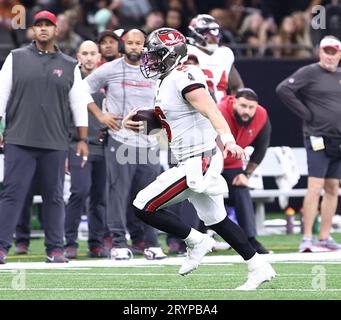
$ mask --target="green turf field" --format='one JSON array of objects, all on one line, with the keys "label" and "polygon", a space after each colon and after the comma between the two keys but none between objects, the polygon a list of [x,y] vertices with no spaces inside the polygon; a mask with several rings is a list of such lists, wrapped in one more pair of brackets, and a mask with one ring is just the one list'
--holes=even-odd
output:
[{"label": "green turf field", "polygon": [[[241,292],[232,290],[243,283],[246,279],[247,269],[245,264],[237,263],[218,263],[202,264],[195,272],[183,278],[177,274],[179,265],[161,265],[122,267],[70,268],[46,269],[44,265],[41,269],[7,270],[0,270],[0,299],[103,299],[172,300],[177,299],[214,300],[237,299],[287,299],[291,300],[324,299],[341,299],[341,252],[338,261],[282,262],[274,262],[273,266],[279,275],[272,282],[264,284],[259,290],[252,292]],[[258,237],[267,247],[277,253],[297,252],[300,235],[282,235],[278,236]],[[44,261],[45,256],[42,240],[33,240],[31,246],[30,255],[21,257],[9,255],[6,267],[10,267],[11,262],[19,262]],[[80,260],[88,259],[86,255],[86,243],[82,242],[80,247],[81,255]],[[234,255],[234,251],[230,250],[225,252],[214,253],[210,255]],[[333,234],[336,240],[341,242],[341,234]]]},{"label": "green turf field", "polygon": [[[301,234],[293,234],[291,235],[280,235],[262,236],[258,236],[257,239],[268,249],[274,251],[274,253],[280,253],[297,252],[298,248],[301,238]],[[30,246],[30,250],[29,255],[19,256],[15,256],[13,248],[11,249],[7,258],[7,262],[17,262],[21,261],[25,262],[32,261],[44,261],[45,257],[43,240],[39,239],[40,240],[32,240]],[[79,249],[79,259],[89,259],[86,255],[87,249],[87,243],[84,241],[79,241],[80,248]],[[232,255],[237,254],[232,249],[227,251],[221,251],[213,254],[223,254]],[[160,235],[160,242],[163,248],[167,251],[167,249],[164,238],[164,235]],[[335,233],[333,236],[336,241],[341,242],[341,233]]]},{"label": "green turf field", "polygon": [[[12,288],[14,276],[18,279],[19,271],[0,272],[0,299],[128,299],[159,300],[164,299],[171,300],[182,299],[213,300],[236,299],[288,299],[292,300],[323,299],[341,299],[341,283],[340,264],[284,263],[272,263],[279,276],[271,282],[264,284],[259,290],[252,292],[241,292],[232,290],[245,281],[247,271],[245,264],[215,265],[203,265],[193,273],[185,277],[177,276],[178,266],[160,266],[131,268],[102,268],[50,270],[31,270],[21,271],[21,277],[25,279],[25,287],[19,288],[20,281],[16,283],[18,291]],[[319,289],[313,288],[316,273],[314,268],[324,268],[325,274],[325,286]]]}]

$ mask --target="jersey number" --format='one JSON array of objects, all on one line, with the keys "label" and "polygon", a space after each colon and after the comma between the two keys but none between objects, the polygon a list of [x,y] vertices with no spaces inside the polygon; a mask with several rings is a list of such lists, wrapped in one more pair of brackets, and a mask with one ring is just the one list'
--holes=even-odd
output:
[{"label": "jersey number", "polygon": [[[217,85],[217,91],[222,91],[226,96],[227,86],[227,82],[226,71],[223,71],[221,78],[218,84]],[[212,79],[214,78],[212,71],[211,71],[207,69],[202,69],[203,73],[205,74],[207,78],[206,82],[208,87],[210,91],[214,92],[214,83]]]},{"label": "jersey number", "polygon": [[166,120],[166,117],[160,107],[155,107],[155,113],[156,115],[159,119],[161,123],[163,128],[165,129],[167,134],[168,142],[171,142],[172,138],[171,128],[170,127]]}]

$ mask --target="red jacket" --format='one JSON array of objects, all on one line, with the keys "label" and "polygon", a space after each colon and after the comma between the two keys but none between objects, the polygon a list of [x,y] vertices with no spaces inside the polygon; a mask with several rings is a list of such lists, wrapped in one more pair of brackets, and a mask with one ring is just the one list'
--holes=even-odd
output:
[{"label": "red jacket", "polygon": [[[218,107],[222,113],[229,125],[232,133],[236,140],[236,143],[243,148],[249,146],[255,139],[264,126],[267,120],[267,112],[264,107],[258,105],[256,111],[255,115],[253,119],[249,125],[245,127],[238,124],[234,112],[233,107],[235,96],[225,96],[221,101]],[[228,155],[224,160],[224,168],[240,168],[244,166],[242,160],[233,159],[229,153]]]}]

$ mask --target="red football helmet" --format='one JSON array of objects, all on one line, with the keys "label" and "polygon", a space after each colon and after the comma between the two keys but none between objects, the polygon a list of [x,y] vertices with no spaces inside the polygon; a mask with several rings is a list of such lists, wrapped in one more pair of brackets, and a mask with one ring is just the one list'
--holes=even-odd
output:
[{"label": "red football helmet", "polygon": [[221,36],[220,31],[220,27],[216,20],[210,15],[206,14],[199,14],[190,21],[189,28],[189,33],[195,46],[208,51],[213,52],[217,48],[220,41]]},{"label": "red football helmet", "polygon": [[175,29],[169,28],[161,28],[154,31],[147,37],[142,55],[142,62],[140,66],[141,71],[144,77],[156,79],[172,70],[180,63],[187,59],[187,46],[185,37],[180,32]]}]

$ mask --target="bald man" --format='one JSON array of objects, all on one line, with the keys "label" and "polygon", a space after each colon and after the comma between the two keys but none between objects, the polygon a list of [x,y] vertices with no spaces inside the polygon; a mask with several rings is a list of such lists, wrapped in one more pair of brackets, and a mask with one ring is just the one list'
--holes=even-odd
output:
[{"label": "bald man", "polygon": [[98,63],[101,59],[101,55],[98,48],[97,44],[92,41],[88,40],[83,42],[82,43],[78,49],[77,58],[82,72],[84,77],[88,76],[92,71],[96,69]]},{"label": "bald man", "polygon": [[[89,127],[88,142],[90,154],[86,164],[82,169],[79,159],[76,155],[76,151],[75,147],[77,140],[74,130],[70,130],[72,135],[68,159],[68,169],[71,175],[71,194],[66,208],[65,231],[66,244],[65,249],[65,255],[69,258],[73,259],[77,258],[78,245],[77,240],[79,224],[81,220],[81,216],[84,212],[86,199],[90,197],[88,216],[89,233],[88,244],[88,257],[107,257],[108,253],[105,249],[103,243],[103,238],[105,230],[106,218],[105,203],[106,205],[106,195],[105,191],[106,181],[106,164],[104,154],[104,142],[100,135],[101,131],[105,127],[89,112]],[[101,58],[97,45],[92,41],[85,41],[80,45],[77,56],[83,78],[87,76],[93,72]],[[104,91],[100,89],[91,95],[97,105],[102,107],[104,99]]]},{"label": "bald man", "polygon": [[144,33],[136,28],[124,33],[122,37],[124,44],[124,53],[122,57],[102,65],[83,80],[90,93],[97,92],[100,88],[107,87],[107,105],[108,113],[103,114],[100,108],[94,103],[88,104],[88,109],[95,114],[100,121],[110,128],[110,135],[105,151],[108,168],[109,195],[107,204],[108,226],[113,235],[111,258],[118,260],[126,260],[132,258],[132,253],[127,244],[126,235],[128,228],[127,224],[134,226],[130,235],[134,246],[139,246],[145,254],[148,259],[161,259],[167,257],[162,251],[158,242],[156,230],[136,218],[134,213],[135,209],[132,205],[132,201],[140,190],[144,188],[156,178],[160,172],[160,165],[158,155],[158,144],[155,137],[140,134],[121,128],[120,120],[136,107],[149,109],[154,107],[154,97],[155,81],[151,79],[145,79],[140,70],[140,61],[145,39]]}]

